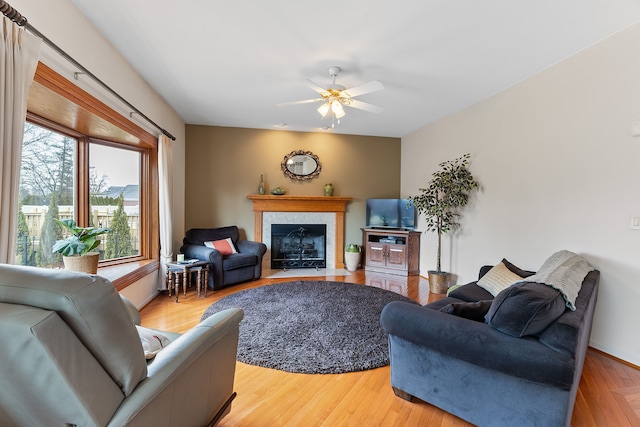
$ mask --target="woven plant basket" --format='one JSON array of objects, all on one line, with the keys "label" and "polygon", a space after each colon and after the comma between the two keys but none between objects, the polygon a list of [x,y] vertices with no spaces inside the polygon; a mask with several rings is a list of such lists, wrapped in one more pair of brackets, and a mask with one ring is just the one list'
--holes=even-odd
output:
[{"label": "woven plant basket", "polygon": [[449,273],[444,272],[428,271],[428,278],[430,290],[431,293],[440,294],[446,294],[448,290],[449,286]]},{"label": "woven plant basket", "polygon": [[90,252],[83,256],[63,256],[63,262],[66,270],[81,272],[92,274],[97,274],[98,263],[99,259],[99,253],[94,252]]}]

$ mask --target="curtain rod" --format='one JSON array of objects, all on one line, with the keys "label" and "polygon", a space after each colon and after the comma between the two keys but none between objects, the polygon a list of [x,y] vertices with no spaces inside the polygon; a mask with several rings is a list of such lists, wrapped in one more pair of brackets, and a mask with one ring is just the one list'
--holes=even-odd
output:
[{"label": "curtain rod", "polygon": [[18,25],[22,26],[35,35],[40,38],[51,48],[76,67],[81,70],[80,73],[75,73],[75,75],[80,74],[85,74],[125,105],[134,111],[130,114],[136,113],[167,137],[174,141],[177,139],[174,136],[153,121],[112,89],[63,50],[28,23],[27,18],[21,14],[4,0],[0,0],[0,11],[7,17]]}]

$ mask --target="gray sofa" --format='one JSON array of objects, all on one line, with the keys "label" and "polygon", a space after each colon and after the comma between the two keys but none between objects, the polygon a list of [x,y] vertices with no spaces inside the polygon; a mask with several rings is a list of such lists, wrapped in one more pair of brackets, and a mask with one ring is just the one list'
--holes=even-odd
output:
[{"label": "gray sofa", "polygon": [[[201,426],[213,424],[228,412],[234,396],[233,385],[235,372],[239,326],[244,313],[239,309],[231,309],[215,314],[182,335],[164,332],[171,341],[150,360],[146,360],[138,329],[139,315],[135,307],[121,297],[109,281],[98,276],[59,270],[0,265],[0,383],[3,389],[0,395],[0,425],[7,427],[18,426]],[[153,335],[160,336],[159,331],[152,331]]]},{"label": "gray sofa", "polygon": [[[599,271],[593,270],[584,277],[575,304],[575,311],[559,305],[553,287],[525,281],[533,272],[523,271],[504,260],[524,281],[494,296],[473,282],[453,290],[447,297],[422,307],[396,301],[386,306],[381,315],[382,326],[388,334],[391,369],[391,384],[397,396],[410,401],[414,396],[479,426],[539,426],[544,427],[569,426],[588,345],[599,283]],[[504,322],[499,321],[496,310],[498,305],[511,311],[511,318]],[[546,293],[546,299],[538,304],[529,295],[519,300],[527,292]],[[545,323],[533,318],[544,312],[547,317],[554,311],[560,316]],[[492,266],[485,266],[480,270],[479,279],[490,270]]]},{"label": "gray sofa", "polygon": [[[216,228],[194,228],[187,231],[183,240],[183,245],[180,250],[187,259],[196,259],[209,262],[209,273],[208,285],[210,289],[217,290],[229,285],[259,279],[262,273],[262,259],[267,249],[264,243],[239,239],[239,231],[236,225]],[[205,242],[220,240],[230,238],[237,250],[236,254],[223,255],[218,250],[205,246]]]}]

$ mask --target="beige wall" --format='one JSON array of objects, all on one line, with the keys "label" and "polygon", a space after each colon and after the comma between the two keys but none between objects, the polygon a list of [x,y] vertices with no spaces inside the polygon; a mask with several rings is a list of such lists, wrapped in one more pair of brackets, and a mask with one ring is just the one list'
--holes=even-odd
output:
[{"label": "beige wall", "polygon": [[[638,337],[640,290],[640,231],[630,229],[630,217],[640,215],[640,138],[630,136],[630,124],[640,118],[640,56],[636,55],[640,41],[640,25],[636,25],[565,60],[537,75],[487,100],[404,137],[402,141],[402,191],[411,194],[424,184],[438,163],[467,152],[472,154],[471,169],[482,185],[463,219],[461,234],[452,240],[446,239],[442,267],[459,275],[461,284],[474,279],[480,265],[497,263],[505,256],[519,267],[536,270],[555,250],[566,249],[579,253],[601,272],[600,290],[591,342],[593,346],[640,366],[640,341]],[[423,235],[421,271],[435,267],[435,236]]]},{"label": "beige wall", "polygon": [[[253,238],[253,217],[252,204],[245,196],[256,193],[262,173],[268,191],[280,185],[289,195],[323,195],[323,184],[330,182],[335,186],[334,195],[354,198],[347,206],[345,242],[361,243],[361,229],[364,225],[366,198],[381,197],[398,197],[400,189],[400,139],[374,137],[235,128],[186,125],[186,228],[238,225],[249,238]],[[281,171],[282,157],[295,150],[311,151],[318,156],[322,167],[320,175],[310,181],[295,181],[288,178]]]}]

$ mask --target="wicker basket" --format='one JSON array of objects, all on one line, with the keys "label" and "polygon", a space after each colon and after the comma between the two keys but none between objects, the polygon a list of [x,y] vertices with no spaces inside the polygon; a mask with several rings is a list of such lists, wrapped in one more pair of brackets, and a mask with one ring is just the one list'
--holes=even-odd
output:
[{"label": "wicker basket", "polygon": [[97,274],[98,263],[99,259],[99,253],[94,252],[90,252],[83,256],[63,256],[63,260],[66,271],[67,270],[92,274]]},{"label": "wicker basket", "polygon": [[440,294],[446,294],[448,290],[449,286],[450,277],[449,273],[444,272],[428,271],[428,278],[430,290],[431,293]]}]

